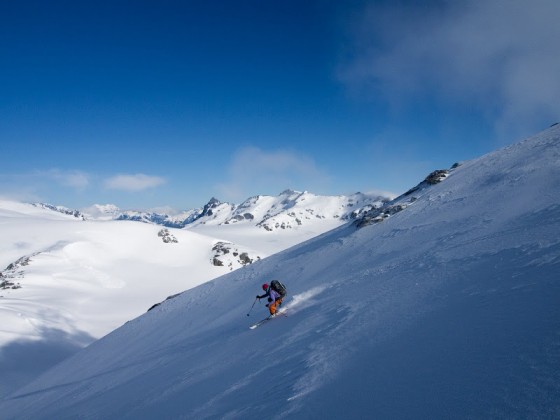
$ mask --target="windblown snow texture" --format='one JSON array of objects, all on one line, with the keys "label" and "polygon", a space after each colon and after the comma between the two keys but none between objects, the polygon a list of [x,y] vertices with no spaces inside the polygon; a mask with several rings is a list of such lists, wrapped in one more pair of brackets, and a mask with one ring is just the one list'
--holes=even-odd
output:
[{"label": "windblown snow texture", "polygon": [[[554,127],[530,139],[463,164],[449,175],[445,181],[427,189],[410,206],[382,222],[358,229],[351,224],[181,294],[101,339],[0,403],[2,418],[100,418],[107,419],[248,418],[558,418],[560,414],[560,212],[560,128]],[[246,313],[261,282],[278,277],[289,287],[290,297],[286,303],[291,316],[253,331],[248,329]],[[251,315],[257,319],[266,314],[264,304]]]}]

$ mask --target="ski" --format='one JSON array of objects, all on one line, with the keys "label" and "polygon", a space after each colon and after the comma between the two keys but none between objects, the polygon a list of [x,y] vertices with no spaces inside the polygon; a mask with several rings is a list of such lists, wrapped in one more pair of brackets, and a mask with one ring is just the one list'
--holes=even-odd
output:
[{"label": "ski", "polygon": [[254,329],[261,325],[267,321],[268,321],[274,318],[269,317],[265,318],[258,322],[254,324],[249,327],[250,329]]},{"label": "ski", "polygon": [[266,322],[275,318],[282,317],[280,316],[287,317],[286,310],[279,310],[276,314],[275,316],[269,316],[261,320],[254,324],[249,327],[250,329],[254,329]]}]

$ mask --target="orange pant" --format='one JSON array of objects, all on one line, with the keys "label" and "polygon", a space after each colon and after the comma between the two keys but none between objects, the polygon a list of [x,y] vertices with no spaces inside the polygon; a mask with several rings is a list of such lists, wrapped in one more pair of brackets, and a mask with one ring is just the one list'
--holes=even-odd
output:
[{"label": "orange pant", "polygon": [[271,315],[274,315],[276,313],[277,309],[277,308],[282,302],[282,298],[280,298],[276,300],[276,301],[269,304],[269,311]]}]

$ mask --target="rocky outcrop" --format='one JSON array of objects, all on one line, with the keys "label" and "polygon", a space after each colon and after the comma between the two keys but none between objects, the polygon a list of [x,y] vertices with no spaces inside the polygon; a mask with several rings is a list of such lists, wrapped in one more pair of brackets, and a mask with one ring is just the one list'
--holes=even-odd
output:
[{"label": "rocky outcrop", "polygon": [[437,170],[432,172],[420,183],[392,201],[386,202],[379,208],[373,208],[367,211],[359,213],[354,224],[358,228],[379,223],[391,216],[404,210],[412,203],[417,200],[418,196],[426,189],[441,182],[446,179],[453,170],[460,166],[460,163],[455,163],[450,170],[445,169]]},{"label": "rocky outcrop", "polygon": [[20,283],[19,282],[15,282],[8,279],[5,279],[3,275],[0,272],[0,290],[13,289],[18,289],[22,287]]},{"label": "rocky outcrop", "polygon": [[81,211],[71,209],[61,206],[54,206],[49,204],[43,203],[33,203],[33,206],[53,211],[64,214],[69,215],[82,220],[86,220],[86,219],[85,215],[80,212]]},{"label": "rocky outcrop", "polygon": [[168,229],[166,228],[162,229],[158,232],[158,236],[161,237],[163,242],[166,243],[178,243],[178,241],[176,237],[170,233]]},{"label": "rocky outcrop", "polygon": [[444,169],[436,170],[432,172],[420,183],[402,195],[407,196],[424,189],[427,187],[437,184],[443,181],[449,174],[451,170]]},{"label": "rocky outcrop", "polygon": [[399,203],[401,204],[388,205],[378,209],[374,209],[366,213],[355,222],[355,226],[359,228],[369,225],[379,223],[391,216],[403,210],[408,206],[404,203]]},{"label": "rocky outcrop", "polygon": [[165,301],[157,303],[153,305],[149,308],[147,312],[148,312],[155,308],[159,306],[164,302],[172,299],[180,295],[181,295],[181,293],[177,293],[179,294],[176,294],[169,296],[165,299]]},{"label": "rocky outcrop", "polygon": [[35,253],[29,256],[24,256],[20,258],[16,261],[8,265],[4,270],[0,272],[0,290],[13,289],[18,289],[22,287],[19,281],[13,279],[22,279],[24,276],[24,272],[23,267],[28,266],[30,262],[32,257],[39,253]]},{"label": "rocky outcrop", "polygon": [[230,268],[230,270],[251,264],[256,260],[260,260],[262,258],[257,255],[251,255],[247,250],[241,250],[236,246],[229,242],[217,242],[213,247],[212,265],[219,267],[225,266]]}]

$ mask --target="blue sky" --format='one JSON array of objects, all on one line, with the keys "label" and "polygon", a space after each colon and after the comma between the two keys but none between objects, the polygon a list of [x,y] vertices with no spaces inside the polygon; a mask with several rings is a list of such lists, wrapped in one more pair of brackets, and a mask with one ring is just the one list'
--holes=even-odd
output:
[{"label": "blue sky", "polygon": [[431,170],[450,167],[456,161],[470,159],[540,131],[560,119],[560,56],[558,52],[560,1],[467,1],[243,1],[24,1],[0,3],[0,152],[3,158],[0,173],[0,197],[83,208],[95,203],[113,203],[122,208],[141,209],[169,206],[178,209],[201,207],[211,196],[236,203],[256,194],[276,195],[287,188],[325,194],[379,191],[401,193],[422,180]]}]

